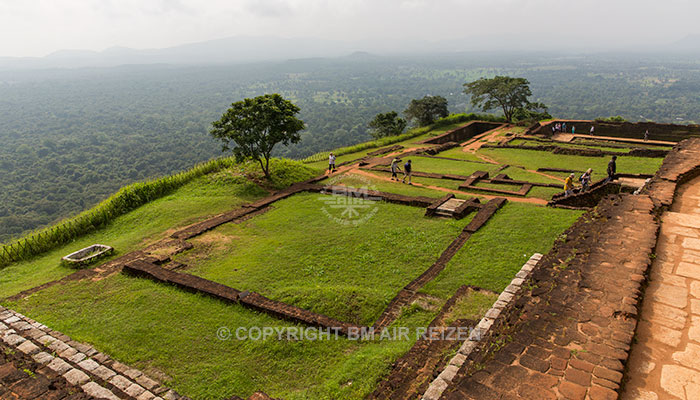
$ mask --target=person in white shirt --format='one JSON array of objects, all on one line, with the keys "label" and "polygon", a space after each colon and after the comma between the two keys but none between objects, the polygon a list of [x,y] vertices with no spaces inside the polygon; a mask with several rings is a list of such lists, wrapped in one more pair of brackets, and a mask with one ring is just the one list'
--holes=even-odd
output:
[{"label": "person in white shirt", "polygon": [[336,156],[331,152],[329,156],[329,165],[328,172],[330,173],[334,172],[336,168],[335,164]]}]

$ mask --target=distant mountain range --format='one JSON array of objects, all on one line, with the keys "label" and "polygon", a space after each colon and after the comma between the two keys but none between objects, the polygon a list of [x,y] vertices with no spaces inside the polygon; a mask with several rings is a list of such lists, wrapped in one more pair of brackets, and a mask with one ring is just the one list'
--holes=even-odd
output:
[{"label": "distant mountain range", "polygon": [[[368,51],[378,54],[387,54],[474,51],[539,51],[557,49],[586,52],[605,50],[583,40],[567,40],[551,35],[533,35],[526,37],[506,34],[438,41],[407,40],[403,42],[379,41],[345,41],[310,38],[247,37],[240,36],[186,44],[160,49],[135,49],[123,47],[112,47],[102,51],[78,50],[61,50],[42,57],[0,57],[0,70],[59,68],[107,67],[135,64],[174,64],[179,65],[234,64],[317,57],[336,57]],[[681,40],[664,46],[638,47],[620,47],[616,51],[647,52],[685,52],[700,55],[700,35],[689,35]],[[523,47],[516,43],[529,43]]]}]

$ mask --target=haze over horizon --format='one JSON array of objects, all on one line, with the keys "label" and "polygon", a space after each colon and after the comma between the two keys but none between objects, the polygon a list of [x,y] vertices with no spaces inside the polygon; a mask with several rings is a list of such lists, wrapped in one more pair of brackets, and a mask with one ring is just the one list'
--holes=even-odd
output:
[{"label": "haze over horizon", "polygon": [[397,52],[489,49],[500,50],[536,50],[540,49],[585,51],[629,49],[633,51],[659,49],[700,32],[694,20],[700,9],[700,3],[684,0],[670,0],[665,2],[621,0],[584,0],[573,3],[553,0],[491,0],[487,2],[471,0],[348,0],[344,1],[316,0],[210,0],[204,3],[193,0],[26,0],[21,2],[0,0],[0,36],[13,39],[0,42],[0,57],[40,57],[66,49],[98,51],[118,47],[137,49],[159,49],[229,37],[263,37],[326,42],[332,44],[309,54],[322,56],[335,43],[344,51]]}]

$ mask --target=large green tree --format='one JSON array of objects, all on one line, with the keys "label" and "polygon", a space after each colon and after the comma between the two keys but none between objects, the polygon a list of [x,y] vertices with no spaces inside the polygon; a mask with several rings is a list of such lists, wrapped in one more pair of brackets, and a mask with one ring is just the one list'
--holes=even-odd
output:
[{"label": "large green tree", "polygon": [[224,113],[221,119],[212,123],[213,128],[210,132],[212,136],[223,141],[223,151],[229,150],[231,142],[236,143],[232,151],[239,161],[247,158],[251,158],[258,161],[266,177],[269,178],[269,160],[274,146],[279,143],[286,145],[293,143],[298,143],[301,139],[299,132],[304,129],[304,122],[296,118],[296,114],[300,111],[299,107],[277,94],[268,94],[252,98],[247,98],[242,101],[232,103],[230,108]]},{"label": "large green tree", "polygon": [[445,117],[449,115],[447,98],[439,96],[426,96],[421,99],[413,99],[404,113],[409,120],[417,120],[419,126],[426,126],[432,124],[439,118]]},{"label": "large green tree", "polygon": [[464,92],[471,97],[471,106],[480,107],[484,112],[496,108],[501,108],[507,121],[511,123],[516,112],[521,115],[523,110],[530,110],[535,111],[543,109],[546,114],[546,107],[540,103],[531,103],[527,98],[532,95],[529,85],[530,83],[526,78],[515,78],[507,76],[497,76],[490,79],[484,78],[468,83],[464,84]]},{"label": "large green tree", "polygon": [[399,117],[397,112],[393,111],[390,112],[377,114],[372,121],[369,122],[370,134],[375,138],[400,135],[404,130],[407,124],[406,120]]}]

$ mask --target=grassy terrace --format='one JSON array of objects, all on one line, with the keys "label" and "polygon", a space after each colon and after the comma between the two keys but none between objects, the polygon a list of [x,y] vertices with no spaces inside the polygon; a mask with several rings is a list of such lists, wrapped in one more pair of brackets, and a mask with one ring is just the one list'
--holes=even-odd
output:
[{"label": "grassy terrace", "polygon": [[[373,391],[390,370],[392,363],[410,348],[415,340],[362,342],[344,339],[316,341],[271,338],[265,341],[217,339],[217,330],[258,327],[303,328],[268,315],[144,279],[118,274],[99,281],[83,280],[52,286],[18,301],[2,303],[142,370],[195,400],[228,398],[234,395],[246,397],[258,390],[283,399],[361,399]],[[344,208],[331,207],[348,198],[304,192],[274,203],[269,211],[237,224],[229,223],[189,240],[195,248],[173,257],[188,266],[184,271],[243,290],[248,290],[348,322],[371,325],[402,287],[428,269],[471,218],[456,220],[424,217],[425,209],[381,202],[367,204],[356,218],[369,217],[357,224],[342,224]],[[326,160],[305,164],[275,161],[275,185],[260,186],[260,174],[251,163],[198,178],[174,192],[114,220],[109,226],[32,260],[11,265],[0,272],[0,297],[6,297],[74,272],[58,263],[61,256],[96,242],[115,246],[115,257],[142,248],[181,227],[266,196],[269,189],[285,187],[318,174],[328,166]],[[461,285],[473,285],[499,293],[534,252],[547,253],[559,235],[583,213],[579,211],[550,208],[510,201],[467,241],[442,272],[419,291],[427,296],[406,306],[392,327],[424,328]],[[479,170],[494,175],[501,172],[516,180],[561,184],[556,175],[531,172],[540,167],[594,169],[597,177],[603,175],[609,158],[556,155],[546,152],[511,149],[481,149],[478,153],[501,164],[482,163],[476,155],[454,148],[438,155],[464,161],[412,156],[415,171],[467,175]],[[354,170],[319,182],[323,184],[339,184],[413,196],[439,198],[459,187],[460,181],[413,177],[413,182],[431,187],[411,186],[387,180],[389,173]],[[446,321],[480,318],[496,296],[487,292],[476,292],[458,301]],[[618,157],[619,172],[652,173],[661,165],[661,159]],[[415,142],[462,125],[455,123],[397,143],[416,148]],[[560,189],[533,188],[527,197],[549,198]],[[342,155],[336,162],[361,158],[376,147]],[[462,192],[457,198],[479,197],[479,193]],[[518,189],[505,184],[488,187]],[[497,171],[505,163],[511,167]]]},{"label": "grassy terrace", "polygon": [[[522,166],[528,169],[535,170],[542,167],[555,168],[564,168],[584,171],[589,168],[593,168],[598,177],[604,176],[609,158],[607,157],[585,157],[581,156],[553,154],[549,152],[515,149],[503,149],[487,148],[479,150],[479,152],[501,163],[505,164]],[[617,160],[617,168],[618,172],[637,174],[652,174],[656,172],[661,165],[663,158],[647,158],[639,157],[619,156]]]},{"label": "grassy terrace", "polygon": [[[257,291],[268,297],[333,317],[340,320],[370,326],[398,291],[434,263],[440,255],[468,222],[424,217],[425,209],[379,202],[358,210],[357,225],[346,225],[336,222],[332,218],[351,221],[332,208],[335,201],[348,198],[314,193],[301,193],[276,203],[273,210],[240,224],[226,224],[194,241],[195,248],[176,257],[177,261],[193,266],[188,272],[243,290]],[[199,243],[216,243],[214,247],[199,246]]]},{"label": "grassy terrace", "polygon": [[[19,292],[64,277],[76,271],[72,268],[61,265],[60,260],[62,256],[96,243],[108,244],[115,248],[114,258],[144,247],[166,236],[178,228],[235,208],[244,203],[257,200],[267,195],[267,191],[243,177],[243,173],[249,176],[258,176],[260,173],[254,164],[246,164],[198,178],[170,194],[147,204],[125,215],[118,217],[105,228],[83,236],[72,242],[31,260],[14,263],[0,271],[0,298],[8,297]],[[272,164],[278,167],[273,179],[277,187],[285,187],[293,182],[308,179],[316,174],[310,169],[299,165],[276,161]]]}]

